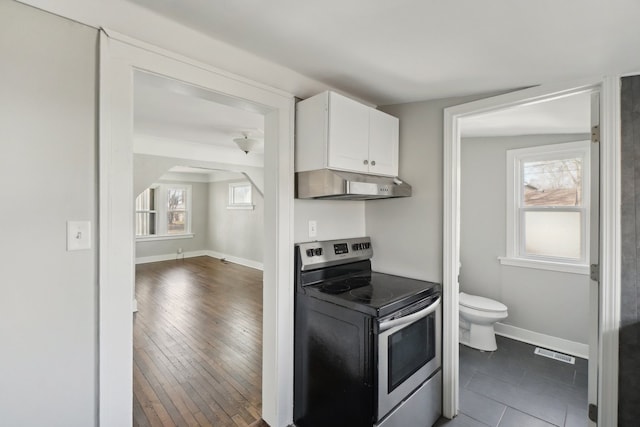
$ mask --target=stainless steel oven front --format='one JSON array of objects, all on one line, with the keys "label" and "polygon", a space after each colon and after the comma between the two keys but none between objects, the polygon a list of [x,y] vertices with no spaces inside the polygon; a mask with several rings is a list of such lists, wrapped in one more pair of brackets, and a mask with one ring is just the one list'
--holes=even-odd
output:
[{"label": "stainless steel oven front", "polygon": [[405,400],[441,367],[441,311],[440,296],[436,295],[416,303],[388,317],[380,319],[377,323],[378,358],[377,421],[379,422],[395,407]]}]

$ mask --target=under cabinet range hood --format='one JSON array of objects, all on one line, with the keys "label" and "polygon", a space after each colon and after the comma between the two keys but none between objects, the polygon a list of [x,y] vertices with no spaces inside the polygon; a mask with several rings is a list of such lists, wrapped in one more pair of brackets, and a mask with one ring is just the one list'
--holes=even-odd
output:
[{"label": "under cabinet range hood", "polygon": [[368,200],[411,196],[411,186],[397,178],[325,169],[296,172],[296,198],[304,199],[363,200]]}]

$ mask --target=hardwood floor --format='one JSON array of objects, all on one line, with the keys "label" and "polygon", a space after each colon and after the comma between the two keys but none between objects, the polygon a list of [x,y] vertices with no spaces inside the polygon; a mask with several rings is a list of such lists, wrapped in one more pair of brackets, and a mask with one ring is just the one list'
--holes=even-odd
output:
[{"label": "hardwood floor", "polygon": [[199,257],[180,260],[143,264],[136,266],[136,294],[139,310],[134,316],[133,382],[134,386],[134,426],[248,426],[260,420],[261,408],[262,330],[262,272],[257,270],[207,257]]}]

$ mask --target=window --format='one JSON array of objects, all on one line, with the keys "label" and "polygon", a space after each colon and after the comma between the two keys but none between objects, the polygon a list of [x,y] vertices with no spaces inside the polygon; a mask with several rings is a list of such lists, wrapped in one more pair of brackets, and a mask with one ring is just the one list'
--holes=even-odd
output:
[{"label": "window", "polygon": [[156,215],[157,213],[155,209],[155,188],[147,188],[137,197],[135,202],[136,216],[135,220],[136,236],[147,236],[156,234]]},{"label": "window", "polygon": [[136,211],[136,236],[138,240],[192,237],[191,230],[191,186],[180,184],[153,184],[138,196],[135,203]]},{"label": "window", "polygon": [[254,209],[254,205],[252,203],[252,187],[251,183],[247,182],[241,182],[237,183],[229,183],[229,202],[227,208],[230,209]]},{"label": "window", "polygon": [[[588,261],[590,174],[590,146],[588,141],[548,145],[507,151],[507,257],[500,259],[503,264],[517,265],[576,272],[585,272]],[[571,268],[580,266],[585,268]]]},{"label": "window", "polygon": [[182,187],[169,187],[167,190],[167,234],[183,234],[188,231],[187,210],[187,205],[188,197],[186,188]]}]

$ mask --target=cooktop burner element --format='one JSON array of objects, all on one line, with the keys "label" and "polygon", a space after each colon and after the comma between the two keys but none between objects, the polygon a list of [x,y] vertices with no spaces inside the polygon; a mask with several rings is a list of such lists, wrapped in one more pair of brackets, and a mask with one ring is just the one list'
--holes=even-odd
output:
[{"label": "cooktop burner element", "polygon": [[349,289],[354,289],[370,285],[370,277],[350,277],[352,278],[347,278],[345,281],[346,283],[349,287]]},{"label": "cooktop burner element", "polygon": [[320,287],[320,291],[325,293],[332,294],[338,294],[347,291],[351,289],[346,282],[329,282],[321,285]]},{"label": "cooktop burner element", "polygon": [[367,303],[374,303],[389,300],[393,298],[394,294],[389,290],[381,289],[383,290],[378,290],[371,287],[362,287],[350,291],[350,294],[358,300]]}]

